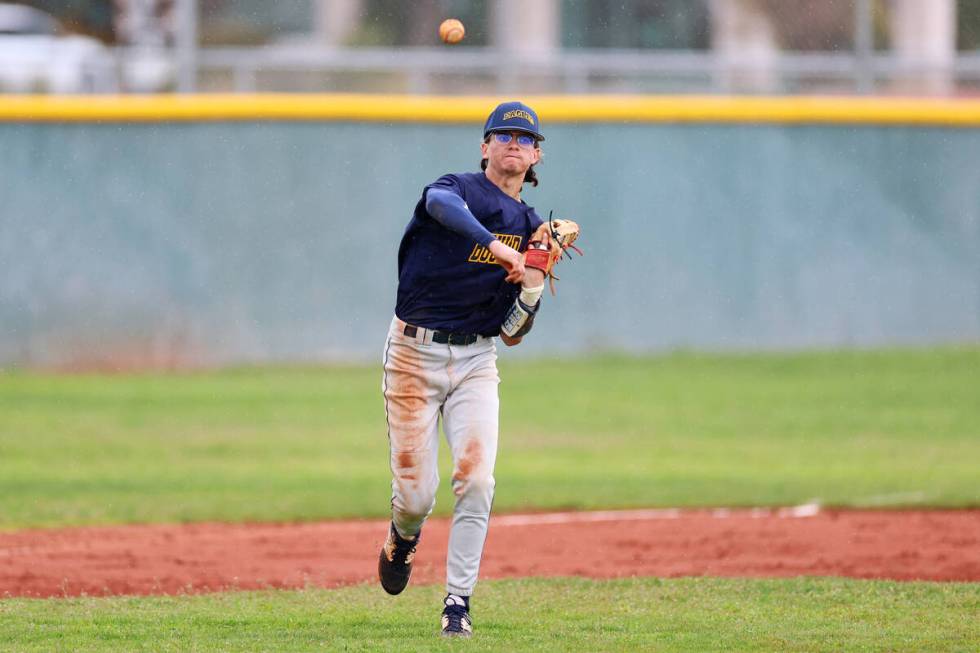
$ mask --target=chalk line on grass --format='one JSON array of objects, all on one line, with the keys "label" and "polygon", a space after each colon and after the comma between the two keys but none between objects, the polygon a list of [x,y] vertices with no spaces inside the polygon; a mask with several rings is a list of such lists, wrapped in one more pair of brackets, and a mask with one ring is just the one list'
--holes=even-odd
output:
[{"label": "chalk line on grass", "polygon": [[769,508],[734,509],[720,508],[707,511],[695,509],[684,510],[677,508],[595,511],[587,512],[567,512],[494,516],[491,520],[492,526],[521,526],[618,521],[639,521],[677,519],[684,515],[706,514],[713,518],[721,519],[735,517],[765,518],[769,517],[784,518],[800,518],[813,517],[820,513],[820,504],[815,501],[805,504],[791,507]]}]

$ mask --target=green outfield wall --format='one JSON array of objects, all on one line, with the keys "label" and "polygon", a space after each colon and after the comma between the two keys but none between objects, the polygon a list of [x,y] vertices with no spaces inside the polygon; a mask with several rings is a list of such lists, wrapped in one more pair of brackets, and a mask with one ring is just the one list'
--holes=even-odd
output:
[{"label": "green outfield wall", "polygon": [[[397,244],[423,186],[444,172],[478,170],[483,104],[447,119],[298,115],[170,116],[50,116],[0,115],[0,364],[31,366],[160,366],[264,361],[378,359],[395,298]],[[742,119],[721,115],[629,119],[581,112],[542,120],[546,136],[540,186],[524,196],[541,213],[577,219],[586,256],[561,264],[558,298],[547,296],[534,332],[514,354],[627,350],[864,347],[980,341],[980,111],[973,110],[974,121],[837,119],[810,117]]]}]

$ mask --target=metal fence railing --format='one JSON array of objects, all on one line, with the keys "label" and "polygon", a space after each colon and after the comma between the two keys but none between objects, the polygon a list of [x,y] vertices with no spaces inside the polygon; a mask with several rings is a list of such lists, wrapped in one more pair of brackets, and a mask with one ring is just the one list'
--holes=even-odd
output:
[{"label": "metal fence railing", "polygon": [[90,51],[74,63],[46,69],[44,62],[0,58],[0,93],[15,93],[296,92],[363,92],[415,94],[505,94],[509,93],[632,94],[656,93],[691,94],[897,94],[948,96],[980,96],[980,53],[962,53],[947,62],[907,58],[881,51],[867,57],[853,52],[800,53],[784,51],[772,57],[723,56],[711,51],[587,50],[557,50],[548,56],[516,58],[490,48],[470,48],[453,51],[433,48],[364,48],[334,49],[304,46],[268,46],[248,48],[205,48],[180,56],[176,50],[117,47]]},{"label": "metal fence railing", "polygon": [[[746,92],[801,93],[833,90],[866,94],[883,91],[896,84],[930,84],[937,94],[980,92],[980,53],[962,54],[948,63],[904,58],[893,54],[825,53],[782,53],[770,59],[722,56],[710,51],[587,50],[557,50],[553,55],[531,59],[510,57],[490,48],[470,48],[449,54],[443,49],[383,49],[379,48],[325,49],[269,47],[204,49],[197,54],[195,87],[211,85],[212,90],[247,92],[267,90],[370,90],[372,74],[389,92],[393,85],[410,94],[468,92],[475,89],[494,94],[533,89],[556,93],[631,92],[648,91],[714,93]],[[305,81],[289,75],[297,73],[313,75]]]}]

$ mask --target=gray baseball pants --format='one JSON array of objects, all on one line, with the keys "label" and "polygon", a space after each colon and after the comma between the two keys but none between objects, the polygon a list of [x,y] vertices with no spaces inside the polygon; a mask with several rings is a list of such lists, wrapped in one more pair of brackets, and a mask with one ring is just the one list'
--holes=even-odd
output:
[{"label": "gray baseball pants", "polygon": [[496,366],[496,346],[493,338],[481,338],[473,344],[459,346],[432,342],[432,330],[419,328],[414,338],[404,335],[405,323],[396,317],[392,320],[385,346],[383,388],[388,426],[392,480],[392,517],[396,530],[404,537],[410,537],[419,532],[435,504],[435,495],[439,483],[438,456],[440,416],[453,461],[452,488],[456,498],[449,540],[447,564],[447,592],[470,596],[476,584],[486,536],[494,489],[493,472],[498,442],[499,378]]}]

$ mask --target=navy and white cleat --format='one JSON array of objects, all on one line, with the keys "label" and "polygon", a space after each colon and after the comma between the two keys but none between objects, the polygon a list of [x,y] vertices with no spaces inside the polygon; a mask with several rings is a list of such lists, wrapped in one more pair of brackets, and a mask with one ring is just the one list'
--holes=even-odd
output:
[{"label": "navy and white cleat", "polygon": [[445,607],[442,614],[442,636],[447,637],[472,637],[472,621],[468,611],[468,601],[463,597],[450,594],[444,599]]}]

